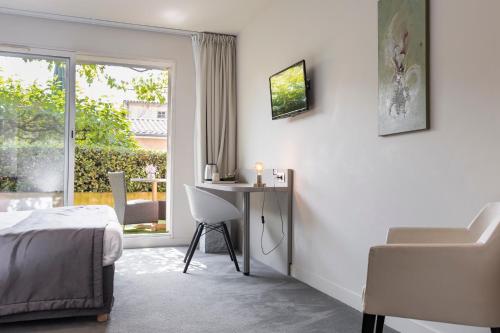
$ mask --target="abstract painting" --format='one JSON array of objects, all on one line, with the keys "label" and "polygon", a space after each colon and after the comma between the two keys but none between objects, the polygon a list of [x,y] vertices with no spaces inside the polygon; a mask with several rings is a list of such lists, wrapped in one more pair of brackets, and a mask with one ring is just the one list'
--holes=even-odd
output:
[{"label": "abstract painting", "polygon": [[379,39],[378,43],[379,103],[378,113],[379,125],[379,135],[386,135],[421,130],[429,128],[428,113],[428,106],[427,57],[428,53],[427,40],[427,0],[379,0],[378,7],[378,27]]}]

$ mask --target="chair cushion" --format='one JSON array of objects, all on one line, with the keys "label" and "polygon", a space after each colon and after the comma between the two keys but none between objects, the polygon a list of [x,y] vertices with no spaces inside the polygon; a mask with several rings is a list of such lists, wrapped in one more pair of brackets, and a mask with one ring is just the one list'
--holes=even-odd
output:
[{"label": "chair cushion", "polygon": [[132,200],[128,201],[125,209],[124,220],[124,224],[129,224],[150,223],[158,221],[158,202],[151,201],[145,200]]},{"label": "chair cushion", "polygon": [[127,201],[127,205],[131,205],[143,203],[150,203],[154,202],[150,200],[138,199],[133,199],[135,200],[131,200]]}]

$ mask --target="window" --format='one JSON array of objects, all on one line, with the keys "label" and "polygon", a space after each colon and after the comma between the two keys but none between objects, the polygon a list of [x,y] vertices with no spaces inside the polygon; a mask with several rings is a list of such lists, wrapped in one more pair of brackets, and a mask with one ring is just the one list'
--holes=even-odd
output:
[{"label": "window", "polygon": [[69,111],[68,100],[68,88],[69,82],[67,72],[69,58],[47,57],[25,54],[0,53],[0,206],[7,210],[19,210],[40,209],[61,206],[65,203],[67,175],[65,171],[65,164],[67,160],[67,145],[65,135],[67,115]]},{"label": "window", "polygon": [[[108,185],[107,171],[125,171],[127,179],[126,187],[128,191],[127,195],[129,199],[158,201],[166,204],[167,152],[167,133],[166,122],[156,118],[166,118],[168,107],[168,69],[86,61],[79,61],[76,65],[75,165],[74,188],[74,205],[96,204],[113,206],[113,197]],[[151,234],[166,233],[170,231],[164,211],[159,221],[150,221],[136,220],[137,224],[128,224],[124,229],[125,234]],[[145,167],[150,165],[154,171],[151,177],[161,179],[153,184],[144,178],[149,176]]]}]

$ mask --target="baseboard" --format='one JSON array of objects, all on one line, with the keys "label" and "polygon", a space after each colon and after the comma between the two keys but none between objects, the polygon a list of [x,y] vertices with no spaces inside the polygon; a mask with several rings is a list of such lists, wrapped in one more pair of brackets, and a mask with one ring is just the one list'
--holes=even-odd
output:
[{"label": "baseboard", "polygon": [[[333,282],[318,275],[305,270],[302,270],[292,265],[292,276],[298,280],[328,295],[353,308],[359,311],[362,311],[362,295]],[[409,333],[442,333],[418,321],[398,318],[388,318],[386,324],[390,327],[400,332]]]},{"label": "baseboard", "polygon": [[318,275],[312,273],[308,271],[299,269],[292,265],[292,276],[302,282],[334,298],[359,311],[361,311],[361,302],[362,298],[361,294],[352,291],[337,284]]}]

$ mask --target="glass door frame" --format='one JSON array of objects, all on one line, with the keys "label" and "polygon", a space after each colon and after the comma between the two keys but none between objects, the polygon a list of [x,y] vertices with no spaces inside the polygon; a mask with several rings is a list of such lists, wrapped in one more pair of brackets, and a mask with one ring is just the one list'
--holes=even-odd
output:
[{"label": "glass door frame", "polygon": [[176,66],[175,62],[162,59],[147,59],[137,60],[137,58],[111,57],[72,51],[50,49],[13,44],[0,43],[0,53],[11,54],[67,59],[69,65],[66,74],[67,85],[65,127],[64,202],[65,206],[72,205],[74,201],[75,142],[76,110],[76,63],[89,62],[117,65],[142,66],[152,68],[168,70],[169,80],[167,120],[167,176],[166,195],[167,212],[166,217],[170,232],[166,234],[148,235],[130,235],[126,237],[126,247],[143,247],[176,245],[175,237],[176,225],[173,220],[173,191],[176,185],[173,177],[175,165],[173,158],[175,146],[175,124],[176,92]]},{"label": "glass door frame", "polygon": [[75,105],[75,71],[76,67],[75,56],[75,52],[36,48],[26,46],[10,44],[0,44],[0,54],[16,57],[20,57],[24,56],[34,57],[59,59],[67,61],[68,67],[65,74],[66,94],[65,119],[64,142],[64,149],[65,155],[64,159],[63,194],[63,202],[64,206],[72,205],[73,201],[74,185],[74,156],[75,142],[74,138],[76,106]]},{"label": "glass door frame", "polygon": [[[175,180],[173,176],[174,164],[173,158],[175,131],[174,121],[175,115],[175,72],[175,62],[166,60],[152,59],[144,59],[104,56],[93,54],[79,53],[75,55],[73,73],[75,73],[77,64],[86,63],[92,63],[96,64],[139,67],[167,70],[169,83],[167,100],[168,106],[166,117],[167,119],[167,164],[166,177],[167,181],[166,186],[166,222],[169,229],[169,233],[125,235],[124,244],[125,248],[138,248],[173,245],[172,240],[175,234],[175,223],[173,223],[173,191],[175,184]],[[73,120],[75,119],[75,112],[73,112]],[[75,126],[75,122],[73,121],[73,126]],[[74,182],[74,178],[70,181]]]}]

